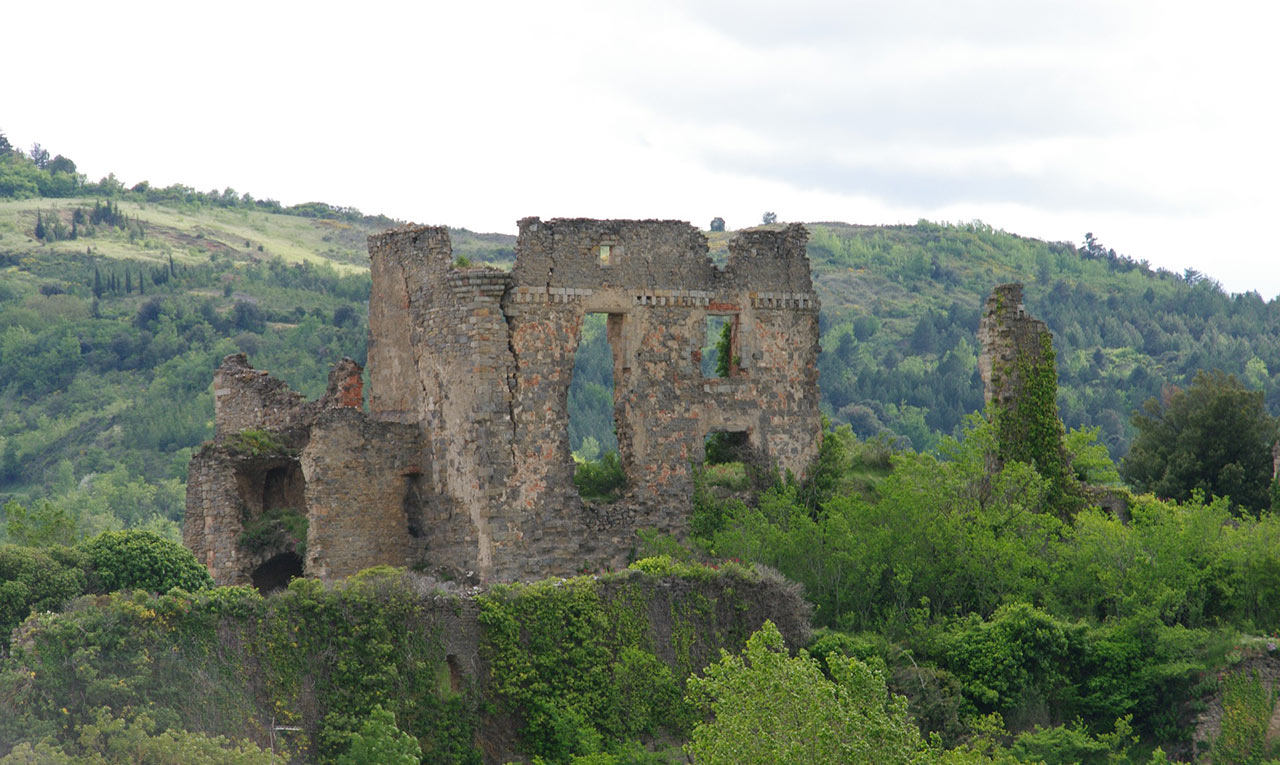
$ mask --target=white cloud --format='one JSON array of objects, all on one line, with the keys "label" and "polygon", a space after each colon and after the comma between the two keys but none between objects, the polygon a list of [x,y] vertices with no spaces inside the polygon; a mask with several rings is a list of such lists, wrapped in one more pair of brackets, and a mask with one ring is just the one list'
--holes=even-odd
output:
[{"label": "white cloud", "polygon": [[842,219],[861,223],[979,219],[1023,235],[1078,241],[1087,229],[1121,252],[1175,269],[1198,267],[1235,289],[1280,293],[1280,274],[1267,267],[1275,249],[1267,223],[1280,203],[1274,80],[1280,59],[1272,40],[1280,8],[1257,3],[1081,2],[699,2],[390,4],[236,2],[211,5],[137,2],[21,4],[5,11],[12,28],[0,64],[11,76],[0,102],[0,127],[18,144],[36,142],[71,157],[93,178],[114,170],[125,180],[238,189],[292,203],[317,199],[416,220],[509,231],[523,214],[690,218],[702,226],[715,214],[745,226],[769,208],[785,219]]}]

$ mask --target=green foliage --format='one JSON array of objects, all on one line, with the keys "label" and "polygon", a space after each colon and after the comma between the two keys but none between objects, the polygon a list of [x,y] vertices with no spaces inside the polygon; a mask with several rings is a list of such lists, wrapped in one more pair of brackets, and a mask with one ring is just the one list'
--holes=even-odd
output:
[{"label": "green foliage", "polygon": [[733,320],[726,320],[723,325],[715,344],[715,377],[726,378],[730,376],[732,370],[738,361],[734,358],[732,341],[733,325]]},{"label": "green foliage", "polygon": [[196,560],[193,554],[183,546],[146,531],[119,531],[103,533],[80,546],[91,569],[91,580],[95,590],[102,592],[135,589],[164,593],[175,587],[191,592],[213,586],[213,582],[206,568]]},{"label": "green foliage", "polygon": [[[944,440],[945,461],[924,454],[894,457],[894,472],[877,481],[872,499],[853,493],[835,495],[815,513],[801,501],[798,487],[776,486],[762,493],[755,507],[741,505],[725,510],[727,517],[709,541],[713,554],[770,565],[804,585],[819,624],[850,630],[909,629],[922,602],[928,615],[989,614],[1007,600],[1032,597],[1041,587],[1045,571],[1044,550],[1058,535],[1062,523],[1044,510],[1045,481],[1023,463],[1008,463],[992,475],[987,471],[995,448],[991,425],[977,416],[970,420],[963,441]],[[836,484],[852,483],[846,473]]]},{"label": "green foliage", "polygon": [[58,746],[43,742],[33,746],[29,743],[21,743],[0,760],[0,765],[130,765],[135,762],[159,765],[283,765],[285,758],[246,742],[233,742],[223,737],[170,729],[159,729],[146,714],[130,720],[115,717],[105,708],[95,714],[93,721],[76,726],[74,734],[66,744]]},{"label": "green foliage", "polygon": [[843,488],[842,481],[851,469],[849,444],[855,441],[852,430],[849,426],[843,426],[837,431],[826,428],[816,458],[810,467],[800,487],[799,500],[812,511],[816,512],[822,504],[833,498]]},{"label": "green foliage", "polygon": [[4,505],[6,538],[16,544],[34,547],[45,547],[55,545],[67,546],[74,541],[75,521],[67,510],[57,506],[47,500],[41,500],[33,509],[29,510],[18,502],[12,500]]},{"label": "green foliage", "polygon": [[689,679],[689,699],[710,714],[712,719],[696,724],[687,750],[699,763],[717,763],[906,763],[927,761],[918,730],[908,717],[905,699],[889,694],[881,671],[867,664],[836,654],[827,655],[831,681],[805,652],[790,658],[778,629],[768,621],[749,640],[742,656],[723,653],[721,661],[706,668],[704,676]]},{"label": "green foliage", "polygon": [[300,558],[305,556],[308,522],[307,516],[300,511],[290,508],[271,508],[245,525],[238,539],[240,546],[248,552],[258,552],[270,549],[276,550],[283,549],[295,552]]},{"label": "green foliage", "polygon": [[1131,733],[1130,716],[1115,720],[1114,731],[1094,737],[1079,721],[1071,725],[1048,728],[1037,728],[1019,735],[1010,748],[1011,755],[1020,762],[1039,763],[1046,765],[1101,765],[1129,763],[1133,761],[1129,753],[1130,747],[1139,740]]},{"label": "green foliage", "polygon": [[1081,483],[1096,486],[1111,486],[1120,484],[1120,475],[1105,447],[1099,440],[1102,430],[1098,427],[1074,429],[1066,433],[1063,442],[1068,457],[1068,461],[1076,480]]},{"label": "green foliage", "polygon": [[246,429],[229,436],[226,441],[227,447],[235,452],[251,456],[285,455],[289,453],[287,445],[275,434],[267,430],[259,429]]},{"label": "green foliage", "polygon": [[1222,713],[1220,733],[1211,746],[1211,761],[1216,764],[1253,765],[1272,760],[1276,755],[1277,746],[1268,743],[1269,724],[1276,701],[1276,692],[1267,687],[1255,672],[1238,672],[1227,675],[1222,681]]},{"label": "green foliage", "polygon": [[0,673],[0,697],[15,714],[0,717],[0,741],[33,743],[49,735],[66,745],[76,728],[94,723],[104,707],[114,716],[130,719],[142,711],[161,729],[220,735],[269,735],[269,725],[300,725],[303,730],[294,741],[308,761],[332,761],[355,747],[358,733],[371,746],[380,738],[378,704],[398,721],[397,728],[415,738],[425,761],[478,764],[474,741],[479,705],[472,687],[453,688],[440,637],[441,617],[456,608],[444,596],[424,598],[404,572],[384,568],[330,589],[313,580],[296,579],[288,590],[266,600],[250,588],[221,588],[156,596],[134,591],[81,601],[67,613],[36,616]]},{"label": "green foliage", "polygon": [[573,481],[578,492],[584,499],[607,502],[615,500],[626,487],[626,476],[622,468],[618,453],[609,451],[596,461],[576,461]]},{"label": "green foliage", "polygon": [[[599,762],[644,761],[623,756],[627,742],[642,736],[687,734],[693,720],[692,709],[683,701],[682,675],[691,669],[695,646],[734,639],[716,632],[712,605],[689,590],[671,606],[672,649],[683,671],[675,671],[655,655],[649,623],[653,593],[661,581],[723,583],[729,609],[736,607],[730,587],[759,579],[741,566],[728,566],[719,571],[661,556],[637,561],[629,572],[612,577],[607,597],[602,592],[602,580],[589,577],[498,587],[478,598],[483,636],[482,651],[491,668],[495,694],[502,707],[524,721],[519,733],[525,752],[554,763],[604,754],[619,755],[618,761],[604,758]],[[692,634],[694,622],[710,634]]]},{"label": "green foliage", "polygon": [[1169,391],[1163,400],[1149,399],[1132,421],[1139,432],[1120,469],[1125,478],[1139,489],[1185,502],[1197,490],[1208,496],[1229,496],[1234,504],[1257,512],[1270,507],[1271,448],[1276,438],[1276,422],[1265,410],[1262,391],[1251,391],[1234,376],[1215,371],[1198,373],[1188,389]]},{"label": "green foliage", "polygon": [[1007,720],[1013,712],[1023,723],[1029,718],[1047,722],[1051,709],[1059,709],[1075,701],[1058,695],[1073,691],[1068,673],[1074,660],[1072,640],[1079,637],[1048,614],[1025,603],[1016,603],[1000,609],[987,622],[971,615],[963,626],[944,634],[940,651],[946,658],[945,665],[963,679],[964,693],[981,713],[1000,712]]},{"label": "green foliage", "polygon": [[605,640],[609,628],[593,582],[579,579],[566,582],[548,582],[496,591],[480,600],[480,621],[485,630],[485,649],[493,668],[497,694],[508,707],[521,710],[525,723],[520,734],[530,753],[559,760],[600,751],[602,740],[601,727],[616,725],[613,688],[610,675],[611,653]]},{"label": "green foliage", "polygon": [[[570,447],[573,452],[581,452],[588,437],[598,444],[599,454],[618,450],[614,418],[613,353],[608,341],[606,314],[593,313],[584,315],[568,394],[569,430]],[[593,460],[600,456],[582,453],[584,459]]]},{"label": "green foliage", "polygon": [[414,738],[396,727],[394,714],[380,705],[375,705],[368,718],[356,733],[352,733],[349,748],[335,760],[336,765],[417,765],[421,762],[422,754],[420,746]]},{"label": "green foliage", "polygon": [[1039,354],[1034,358],[1021,350],[1013,362],[1022,385],[1010,406],[996,408],[993,416],[996,426],[997,454],[1001,460],[1022,462],[1032,466],[1049,484],[1048,503],[1066,518],[1080,506],[1078,485],[1073,476],[1068,474],[1063,426],[1057,411],[1057,376],[1054,351],[1050,335],[1042,334]]},{"label": "green foliage", "polygon": [[10,635],[14,628],[31,613],[58,610],[68,601],[84,592],[87,585],[82,556],[77,549],[64,547],[34,548],[0,544],[0,654],[7,650]]}]

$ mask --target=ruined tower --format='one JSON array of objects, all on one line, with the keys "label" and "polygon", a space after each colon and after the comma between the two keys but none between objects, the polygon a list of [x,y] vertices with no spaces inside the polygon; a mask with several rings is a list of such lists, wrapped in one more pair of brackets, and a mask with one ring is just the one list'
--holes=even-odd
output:
[{"label": "ruined tower", "polygon": [[[642,527],[682,536],[687,533],[695,464],[702,461],[706,436],[712,432],[738,432],[766,460],[801,475],[816,453],[820,435],[817,380],[818,309],[805,252],[807,233],[801,225],[742,231],[733,239],[725,268],[712,264],[702,232],[681,221],[520,220],[514,270],[455,267],[447,228],[406,226],[369,237],[371,272],[368,414],[361,411],[350,387],[308,405],[239,358],[229,358],[218,372],[218,437],[192,459],[184,540],[223,582],[253,581],[268,552],[246,553],[243,537],[276,502],[268,483],[277,462],[294,476],[289,501],[306,517],[305,572],[340,577],[368,564],[414,565],[487,580],[526,579],[624,564]],[[628,490],[615,504],[585,504],[575,491],[568,435],[568,392],[584,316],[605,313],[614,360],[614,417]],[[728,378],[704,378],[699,361],[709,315],[725,317],[731,327],[731,369]],[[267,459],[233,451],[247,429],[274,432],[285,451]]]},{"label": "ruined tower", "polygon": [[1025,369],[1045,362],[1047,352],[1052,354],[1051,335],[1045,323],[1029,315],[1023,303],[1023,285],[1019,283],[1008,283],[996,286],[987,300],[980,319],[978,333],[979,350],[978,368],[984,384],[984,399],[1006,409],[1014,403],[1023,389]]}]

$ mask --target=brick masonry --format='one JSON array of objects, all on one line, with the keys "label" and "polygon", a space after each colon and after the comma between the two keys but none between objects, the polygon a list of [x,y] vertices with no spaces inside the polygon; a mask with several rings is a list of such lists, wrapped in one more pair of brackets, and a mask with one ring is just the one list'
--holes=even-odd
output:
[{"label": "brick masonry", "polygon": [[[807,232],[800,224],[742,231],[733,239],[725,268],[712,264],[703,234],[683,221],[521,219],[514,270],[455,268],[446,227],[407,226],[372,236],[368,413],[362,411],[361,369],[348,359],[335,366],[326,396],[309,403],[240,356],[229,356],[215,374],[216,437],[191,460],[184,539],[222,584],[252,582],[259,567],[292,553],[282,547],[247,555],[238,541],[244,526],[275,503],[298,501],[309,522],[303,571],[329,579],[380,563],[415,566],[479,581],[521,580],[625,565],[642,527],[685,536],[693,491],[693,465],[703,460],[706,435],[718,431],[742,432],[761,457],[799,476],[815,455],[820,437],[817,378],[818,305],[805,252]],[[575,492],[568,436],[567,397],[584,316],[604,312],[614,356],[615,420],[628,489],[621,501],[607,505],[586,505]],[[709,315],[724,315],[733,323],[734,363],[728,378],[703,378],[699,361]],[[232,447],[244,429],[270,430],[287,446],[278,454],[245,455]]]}]

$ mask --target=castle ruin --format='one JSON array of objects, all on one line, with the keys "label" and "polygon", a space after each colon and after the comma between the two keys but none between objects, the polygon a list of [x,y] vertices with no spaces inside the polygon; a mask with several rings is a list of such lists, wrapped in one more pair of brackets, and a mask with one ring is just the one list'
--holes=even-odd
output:
[{"label": "castle ruin", "polygon": [[[641,528],[684,536],[688,529],[695,465],[703,461],[706,436],[719,431],[741,434],[756,453],[780,468],[801,474],[816,454],[821,431],[817,389],[818,302],[811,282],[804,227],[797,224],[745,230],[731,239],[727,265],[713,265],[704,234],[684,222],[529,218],[520,221],[514,269],[456,268],[446,227],[405,226],[369,237],[372,285],[369,305],[368,402],[365,410],[361,367],[347,358],[333,367],[326,395],[310,403],[239,355],[228,356],[214,375],[216,437],[192,457],[183,540],[221,584],[253,584],[267,590],[298,574],[336,579],[373,565],[411,566],[478,581],[522,580],[625,565]],[[584,316],[605,313],[613,363],[615,425],[628,489],[615,503],[584,503],[573,486],[574,463],[569,449],[567,397]],[[700,369],[708,316],[725,316],[732,330],[729,377],[707,378]]]},{"label": "castle ruin", "polygon": [[978,368],[984,384],[984,400],[995,403],[1002,410],[1012,406],[1022,392],[1024,367],[1044,363],[1046,343],[1051,345],[1052,335],[1044,322],[1029,315],[1023,301],[1023,285],[1019,283],[1008,283],[995,286],[986,301],[980,319],[977,338],[979,346]]}]

